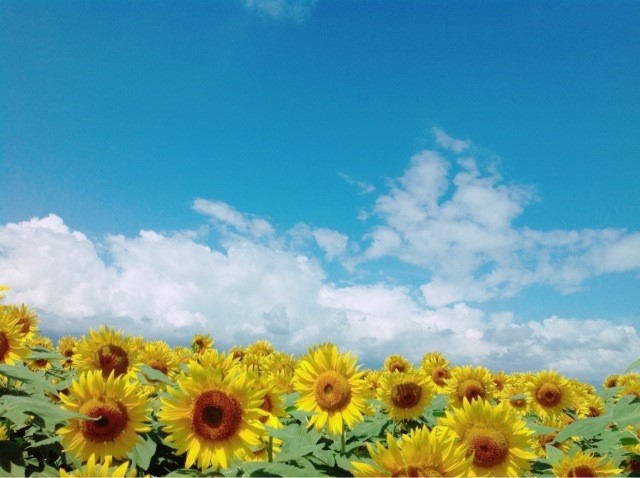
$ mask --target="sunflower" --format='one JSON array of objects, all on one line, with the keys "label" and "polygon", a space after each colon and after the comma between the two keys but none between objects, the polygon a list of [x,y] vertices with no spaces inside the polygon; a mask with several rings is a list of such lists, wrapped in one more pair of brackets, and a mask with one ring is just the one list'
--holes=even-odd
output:
[{"label": "sunflower", "polygon": [[450,377],[446,382],[446,386],[444,392],[451,398],[450,405],[456,407],[461,407],[464,397],[471,401],[478,399],[483,399],[487,400],[494,397],[497,391],[492,379],[492,374],[487,368],[480,366],[473,368],[469,365],[465,366],[452,368]]},{"label": "sunflower", "polygon": [[3,441],[8,441],[9,439],[9,430],[7,426],[3,423],[0,423],[0,442]]},{"label": "sunflower", "polygon": [[509,377],[504,371],[500,371],[494,374],[493,373],[493,378],[492,380],[498,392],[502,391],[505,385],[508,381]]},{"label": "sunflower", "polygon": [[275,352],[275,347],[271,342],[264,340],[259,340],[247,346],[245,352],[251,354],[255,354],[261,356],[266,356],[271,354]]},{"label": "sunflower", "polygon": [[443,393],[446,386],[446,381],[450,376],[449,361],[439,352],[429,352],[423,356],[421,363],[421,367],[428,376],[430,376],[436,387],[438,393]]},{"label": "sunflower", "polygon": [[558,462],[553,467],[553,472],[556,477],[591,477],[612,476],[619,475],[623,470],[616,467],[615,463],[605,457],[597,457],[590,453],[585,453],[581,450],[577,450],[572,456],[566,455]]},{"label": "sunflower", "polygon": [[[26,336],[25,344],[29,349],[38,348],[46,349],[48,351],[53,351],[53,344],[49,338],[38,334]],[[27,365],[30,370],[39,371],[49,370],[52,366],[50,359],[40,358],[33,360],[29,360]]]},{"label": "sunflower", "polygon": [[7,307],[0,307],[0,363],[4,363],[12,365],[16,362],[24,361],[31,352],[24,344],[23,336],[21,333],[21,325],[17,318],[10,316]]},{"label": "sunflower", "polygon": [[529,470],[531,460],[538,458],[534,454],[526,450],[532,446],[532,431],[527,428],[522,418],[508,404],[503,402],[493,407],[489,401],[477,399],[470,402],[465,398],[461,408],[446,411],[446,417],[440,419],[440,425],[447,426],[457,433],[460,442],[466,444],[468,456],[473,456],[473,463],[469,471],[469,476],[520,476]]},{"label": "sunflower", "polygon": [[612,388],[617,386],[618,385],[617,381],[618,383],[619,374],[611,374],[604,378],[603,384],[604,388]]},{"label": "sunflower", "polygon": [[229,350],[229,354],[240,361],[242,361],[243,357],[245,353],[246,352],[244,347],[239,345],[233,345]]},{"label": "sunflower", "polygon": [[399,354],[393,354],[388,356],[385,360],[383,365],[383,369],[388,372],[398,372],[403,373],[408,371],[412,369],[412,365],[406,358]]},{"label": "sunflower", "polygon": [[259,419],[264,414],[259,410],[263,400],[262,391],[256,388],[244,372],[237,369],[225,376],[219,368],[205,367],[194,360],[188,363],[188,373],[182,374],[177,382],[178,388],[168,388],[168,397],[160,399],[161,407],[158,413],[158,419],[167,435],[165,441],[176,448],[176,455],[186,454],[185,468],[190,468],[195,462],[202,471],[211,466],[224,469],[228,467],[231,462],[251,452],[253,447],[261,444],[260,438],[264,433],[264,428]]},{"label": "sunflower", "polygon": [[556,416],[552,416],[546,418],[539,423],[543,426],[555,429],[555,431],[538,435],[534,437],[532,450],[539,456],[543,458],[547,457],[546,446],[549,445],[555,447],[563,453],[567,453],[573,441],[571,439],[567,439],[562,442],[557,442],[556,439],[559,431],[564,428],[565,425],[560,417]]},{"label": "sunflower", "polygon": [[205,368],[218,369],[225,375],[231,372],[234,368],[239,367],[239,361],[233,355],[220,352],[216,349],[209,349],[204,352],[195,355],[194,360],[200,364]]},{"label": "sunflower", "polygon": [[210,335],[211,334],[195,334],[191,341],[191,348],[194,353],[204,353],[208,349],[212,348],[214,346],[214,342]]},{"label": "sunflower", "polygon": [[420,371],[411,371],[403,373],[388,373],[384,374],[380,382],[380,387],[378,390],[378,397],[384,404],[390,418],[397,420],[403,420],[417,418],[421,416],[425,408],[432,399],[435,394],[435,387],[430,380]]},{"label": "sunflower", "polygon": [[574,400],[574,407],[578,418],[593,417],[601,416],[605,413],[606,409],[604,401],[599,395],[577,395],[576,393]]},{"label": "sunflower", "polygon": [[132,372],[138,364],[137,356],[139,351],[132,345],[130,337],[123,337],[123,332],[114,330],[106,326],[101,326],[97,332],[90,328],[89,337],[83,337],[77,345],[72,359],[80,371],[100,370],[106,379],[113,371],[116,377]]},{"label": "sunflower", "polygon": [[526,415],[529,410],[529,404],[527,400],[526,390],[526,384],[524,381],[516,379],[511,379],[506,382],[497,397],[499,401],[507,403],[522,416]]},{"label": "sunflower", "polygon": [[554,371],[545,371],[543,370],[535,374],[533,378],[527,385],[527,398],[534,412],[541,416],[548,415],[561,415],[564,409],[570,408],[572,404],[573,398],[572,388],[568,381],[558,373]]},{"label": "sunflower", "polygon": [[59,477],[111,477],[115,478],[136,477],[136,470],[134,466],[128,473],[129,461],[126,461],[121,464],[122,465],[111,467],[112,456],[106,456],[101,464],[96,463],[96,454],[91,454],[85,465],[74,470],[70,473],[62,468],[59,471]]},{"label": "sunflower", "polygon": [[471,465],[472,457],[466,457],[466,446],[455,443],[457,435],[445,428],[439,428],[431,431],[424,425],[398,440],[393,437],[391,433],[387,433],[387,448],[377,441],[375,448],[370,443],[366,445],[374,464],[351,461],[353,475],[357,477],[374,477],[391,476],[396,477],[409,476],[422,477],[439,476],[463,476]]},{"label": "sunflower", "polygon": [[172,349],[181,364],[186,364],[194,358],[193,350],[187,347],[183,346],[177,346]]},{"label": "sunflower", "polygon": [[1,285],[0,283],[0,301],[2,301],[4,300],[6,295],[4,291],[9,290],[9,287],[5,285]]},{"label": "sunflower", "polygon": [[363,414],[367,409],[367,384],[363,378],[364,372],[359,372],[356,367],[357,358],[349,353],[339,353],[336,344],[327,344],[318,348],[309,356],[300,362],[294,376],[294,389],[301,394],[295,404],[300,410],[314,413],[309,420],[308,427],[315,426],[319,431],[326,425],[330,434],[342,434],[345,424],[349,427],[353,427],[356,423],[363,420]]},{"label": "sunflower", "polygon": [[78,341],[75,337],[68,335],[62,337],[58,340],[57,347],[58,352],[65,357],[62,364],[65,368],[71,367],[73,364],[73,360],[72,358],[74,354],[76,345]]},{"label": "sunflower", "polygon": [[19,322],[20,326],[20,332],[23,338],[27,339],[33,336],[38,330],[39,322],[37,313],[33,310],[28,308],[24,303],[19,306],[13,305],[8,305],[8,314]]},{"label": "sunflower", "polygon": [[150,417],[147,407],[147,395],[138,392],[139,384],[127,380],[126,376],[115,377],[113,370],[107,379],[100,370],[83,372],[78,379],[73,381],[68,395],[60,394],[59,397],[66,409],[73,412],[81,413],[98,420],[70,419],[67,425],[57,430],[58,435],[62,435],[61,443],[65,451],[79,457],[83,461],[88,459],[92,454],[104,461],[106,456],[112,456],[117,459],[123,459],[141,440],[138,433],[149,431],[150,427],[146,423]]},{"label": "sunflower", "polygon": [[179,364],[177,356],[169,345],[162,341],[147,342],[139,356],[139,362],[145,364],[152,368],[161,372],[169,378],[173,378],[177,373],[179,368]]}]

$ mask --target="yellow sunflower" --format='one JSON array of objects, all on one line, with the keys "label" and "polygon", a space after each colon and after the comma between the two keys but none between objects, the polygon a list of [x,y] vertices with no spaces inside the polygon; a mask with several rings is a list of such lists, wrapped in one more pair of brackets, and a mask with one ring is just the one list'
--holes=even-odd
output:
[{"label": "yellow sunflower", "polygon": [[570,408],[572,404],[573,398],[572,388],[568,381],[557,372],[548,370],[544,370],[535,374],[533,378],[527,385],[527,398],[532,407],[532,411],[540,416],[549,415],[561,415],[564,409]]},{"label": "yellow sunflower", "polygon": [[611,374],[604,378],[603,384],[604,388],[612,388],[617,386],[618,385],[617,381],[618,383],[619,374]]},{"label": "yellow sunflower", "polygon": [[210,335],[211,334],[195,334],[191,341],[191,348],[194,353],[203,353],[214,346],[214,342]]},{"label": "yellow sunflower", "polygon": [[590,453],[585,453],[581,450],[577,450],[572,456],[565,456],[557,463],[553,467],[554,476],[561,477],[587,477],[618,476],[623,470],[616,467],[615,463],[605,457],[597,457]]},{"label": "yellow sunflower", "polygon": [[498,372],[493,374],[493,379],[492,379],[497,391],[500,392],[508,381],[509,377],[504,371],[500,371]]},{"label": "yellow sunflower", "polygon": [[0,283],[0,302],[4,300],[6,295],[4,291],[9,290],[9,287],[5,285],[1,285]]},{"label": "yellow sunflower", "polygon": [[551,445],[559,450],[563,453],[567,453],[573,442],[570,438],[565,440],[562,442],[557,442],[556,439],[558,433],[565,425],[560,416],[550,416],[539,422],[543,426],[556,429],[555,431],[538,435],[534,437],[532,450],[539,456],[543,458],[547,457],[546,448],[547,445]]},{"label": "yellow sunflower", "polygon": [[9,430],[7,426],[3,423],[0,423],[0,441],[8,441],[9,439]]},{"label": "yellow sunflower", "polygon": [[27,339],[33,336],[38,331],[39,323],[38,316],[35,310],[29,309],[24,303],[19,306],[13,305],[8,306],[8,312],[9,316],[17,320],[20,325],[20,332],[23,338]]},{"label": "yellow sunflower", "polygon": [[387,433],[387,448],[377,441],[375,448],[370,443],[366,445],[374,464],[355,461],[351,462],[353,475],[357,477],[380,477],[384,476],[403,477],[463,476],[470,466],[472,458],[466,456],[466,446],[456,443],[456,436],[452,431],[441,427],[432,431],[424,426],[396,440],[391,433]]},{"label": "yellow sunflower", "polygon": [[129,471],[129,461],[124,462],[118,466],[111,467],[112,456],[105,456],[103,463],[97,463],[96,456],[95,454],[91,454],[85,465],[80,468],[76,469],[71,472],[68,472],[62,468],[59,471],[59,477],[111,477],[115,478],[136,477],[136,470],[134,466]]},{"label": "yellow sunflower", "polygon": [[160,399],[161,407],[158,413],[158,419],[167,435],[165,441],[176,448],[176,455],[187,453],[185,467],[190,468],[195,462],[202,471],[211,466],[220,469],[226,469],[234,459],[239,459],[252,451],[251,447],[259,446],[265,430],[259,419],[264,414],[259,410],[263,399],[262,391],[256,388],[253,381],[249,380],[246,374],[238,369],[224,376],[220,368],[208,368],[192,360],[188,365],[188,373],[183,374],[177,381],[178,387],[167,389],[169,396]]},{"label": "yellow sunflower", "polygon": [[329,434],[342,434],[345,425],[351,428],[358,422],[363,420],[363,414],[367,409],[367,384],[363,378],[364,372],[359,372],[356,366],[357,358],[349,353],[339,353],[336,344],[327,344],[318,348],[309,356],[300,362],[296,370],[294,378],[294,389],[301,394],[295,405],[301,410],[314,413],[309,420],[308,426],[320,430],[327,426]]},{"label": "yellow sunflower", "polygon": [[[38,348],[42,348],[52,352],[53,348],[53,344],[49,338],[38,334],[31,335],[27,336],[26,335],[25,344],[29,349]],[[52,365],[49,359],[39,358],[41,359],[28,360],[28,369],[36,371],[42,371],[50,369]]]},{"label": "yellow sunflower", "polygon": [[271,342],[264,340],[259,340],[247,346],[245,352],[251,354],[255,354],[261,356],[266,356],[271,354],[275,352],[275,347]]},{"label": "yellow sunflower", "polygon": [[118,466],[111,466],[112,457],[108,456],[105,457],[103,463],[96,463],[96,457],[93,453],[82,467],[76,469],[71,472],[66,471],[64,468],[60,468],[60,477],[65,476],[102,477],[110,477],[117,478],[132,477],[136,476],[136,469],[134,467],[129,470],[129,463],[127,460]]},{"label": "yellow sunflower", "polygon": [[514,377],[515,378],[509,378],[505,383],[503,387],[499,392],[497,397],[499,401],[507,403],[522,416],[526,415],[529,411],[529,405],[526,394],[527,388],[527,383],[518,378]]},{"label": "yellow sunflower", "polygon": [[464,397],[471,401],[478,399],[483,399],[488,400],[495,397],[497,391],[492,379],[492,374],[488,369],[482,366],[477,366],[473,368],[469,365],[466,366],[456,367],[451,370],[451,377],[447,379],[444,391],[450,398],[450,405],[454,407],[461,407]]},{"label": "yellow sunflower", "polygon": [[428,376],[430,376],[436,387],[438,393],[443,393],[446,386],[446,381],[450,376],[449,361],[439,352],[429,352],[424,355],[421,362],[421,367]]},{"label": "yellow sunflower", "polygon": [[245,353],[246,352],[244,347],[239,345],[234,345],[236,346],[232,346],[229,350],[229,354],[240,361],[242,361],[243,358]]},{"label": "yellow sunflower", "polygon": [[13,317],[8,314],[8,308],[4,307],[0,307],[0,363],[4,363],[12,365],[16,362],[24,361],[31,352],[24,344],[24,339],[21,333],[21,325],[17,318]]},{"label": "yellow sunflower", "polygon": [[520,415],[504,402],[494,406],[488,401],[481,399],[477,399],[470,402],[465,398],[461,408],[446,411],[446,417],[440,419],[440,424],[453,430],[458,436],[460,442],[466,445],[468,455],[473,456],[473,462],[467,476],[520,476],[529,471],[532,460],[537,459],[536,455],[527,450],[532,446],[532,431],[528,429]]},{"label": "yellow sunflower", "polygon": [[239,367],[239,361],[232,355],[224,352],[220,352],[216,349],[209,349],[204,352],[195,355],[194,360],[201,364],[204,368],[219,369],[223,375],[227,375],[229,373],[235,368]]},{"label": "yellow sunflower", "polygon": [[76,346],[74,354],[72,358],[79,371],[85,371],[100,370],[106,379],[113,371],[116,377],[132,372],[138,364],[138,350],[132,346],[131,337],[123,337],[123,332],[114,330],[106,326],[100,326],[97,332],[90,328],[89,337],[83,337]]},{"label": "yellow sunflower", "polygon": [[139,393],[139,385],[130,381],[124,376],[116,377],[113,371],[106,380],[100,370],[83,372],[72,384],[68,395],[62,394],[58,396],[67,410],[87,415],[98,420],[70,419],[67,425],[57,430],[58,434],[62,436],[61,442],[65,451],[86,460],[93,454],[103,462],[108,455],[118,459],[124,459],[138,442],[142,441],[138,434],[151,430],[146,423],[149,419],[149,413],[146,394]]},{"label": "yellow sunflower", "polygon": [[436,392],[431,380],[426,377],[423,372],[417,370],[403,373],[388,373],[384,374],[380,382],[380,387],[377,393],[378,397],[384,404],[389,417],[396,420],[403,420],[421,417],[424,410],[432,399]]},{"label": "yellow sunflower", "polygon": [[179,369],[179,362],[177,356],[169,345],[162,341],[154,341],[145,344],[138,358],[140,363],[145,364],[152,368],[161,372],[169,378],[173,379]]},{"label": "yellow sunflower", "polygon": [[183,346],[177,346],[172,349],[181,364],[186,364],[194,358],[193,350],[187,347]]},{"label": "yellow sunflower", "polygon": [[399,354],[393,354],[388,356],[385,360],[383,365],[383,369],[388,372],[398,372],[403,373],[409,371],[414,367],[412,365],[406,358]]},{"label": "yellow sunflower", "polygon": [[70,368],[73,364],[73,360],[72,358],[75,352],[75,348],[78,341],[75,337],[68,335],[60,338],[57,344],[57,349],[59,353],[65,357],[62,364],[65,368]]}]

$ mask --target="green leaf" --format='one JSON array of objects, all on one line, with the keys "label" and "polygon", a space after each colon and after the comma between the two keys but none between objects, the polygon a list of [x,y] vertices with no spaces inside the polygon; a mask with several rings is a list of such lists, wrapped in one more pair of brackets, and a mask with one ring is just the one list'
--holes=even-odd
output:
[{"label": "green leaf", "polygon": [[135,465],[145,471],[149,468],[152,459],[156,451],[157,445],[151,437],[147,436],[143,436],[143,443],[137,443],[133,451],[128,454],[129,457]]},{"label": "green leaf", "polygon": [[552,465],[554,465],[560,461],[565,455],[558,449],[552,445],[548,444],[545,446],[547,461]]},{"label": "green leaf", "polygon": [[53,393],[57,393],[57,389],[40,374],[30,370],[26,367],[22,365],[14,365],[0,364],[0,375],[32,385],[34,389]]},{"label": "green leaf", "polygon": [[40,441],[31,444],[26,448],[34,448],[38,447],[52,444],[57,443],[59,443],[61,439],[61,436],[57,435],[57,436],[50,437]]},{"label": "green leaf", "polygon": [[640,358],[629,365],[624,372],[625,373],[627,373],[637,368],[640,368]]},{"label": "green leaf", "polygon": [[73,418],[92,419],[84,415],[68,411],[47,401],[48,400],[29,397],[5,395],[0,398],[0,416],[9,419],[15,426],[21,426],[33,415],[40,417],[45,423],[48,429],[53,430],[57,424]]},{"label": "green leaf", "polygon": [[65,357],[61,354],[44,349],[41,351],[33,350],[31,354],[27,359],[28,361],[35,360],[41,360],[43,359],[52,361],[55,360],[63,360]]},{"label": "green leaf", "polygon": [[562,442],[572,436],[577,436],[589,439],[601,434],[605,426],[609,423],[610,419],[606,417],[591,417],[588,418],[577,420],[567,426],[560,431],[554,441],[557,442]]},{"label": "green leaf", "polygon": [[329,450],[318,450],[313,453],[312,461],[317,461],[332,468],[335,464],[335,458],[334,454]]},{"label": "green leaf", "polygon": [[139,365],[139,370],[143,375],[146,381],[159,381],[170,385],[174,385],[174,382],[172,381],[162,372],[153,368],[146,364]]}]

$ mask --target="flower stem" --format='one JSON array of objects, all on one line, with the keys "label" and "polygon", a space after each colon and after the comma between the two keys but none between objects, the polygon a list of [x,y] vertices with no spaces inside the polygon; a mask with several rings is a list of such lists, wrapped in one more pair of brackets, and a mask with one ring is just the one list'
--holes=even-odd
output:
[{"label": "flower stem", "polygon": [[267,448],[268,457],[268,461],[270,464],[273,460],[273,437],[271,436],[269,436]]},{"label": "flower stem", "polygon": [[341,454],[343,457],[346,453],[345,452],[345,428],[344,424],[343,424],[341,436]]}]

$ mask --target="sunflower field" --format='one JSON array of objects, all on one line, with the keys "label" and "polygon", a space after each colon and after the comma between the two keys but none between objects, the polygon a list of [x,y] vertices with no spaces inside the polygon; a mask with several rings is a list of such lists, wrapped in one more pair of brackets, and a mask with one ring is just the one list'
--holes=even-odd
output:
[{"label": "sunflower field", "polygon": [[40,334],[37,313],[25,305],[5,304],[0,285],[0,476],[523,476],[640,476],[640,372],[640,360],[606,378],[599,388],[549,370],[507,374],[477,365],[451,365],[442,352],[427,351],[418,365],[397,354],[388,356],[380,370],[363,369],[355,356],[331,343],[313,344],[302,357],[282,353],[266,340],[220,352],[209,334],[195,334],[189,347],[171,347],[166,343],[129,335],[105,325],[80,337],[64,336],[55,343]]}]

